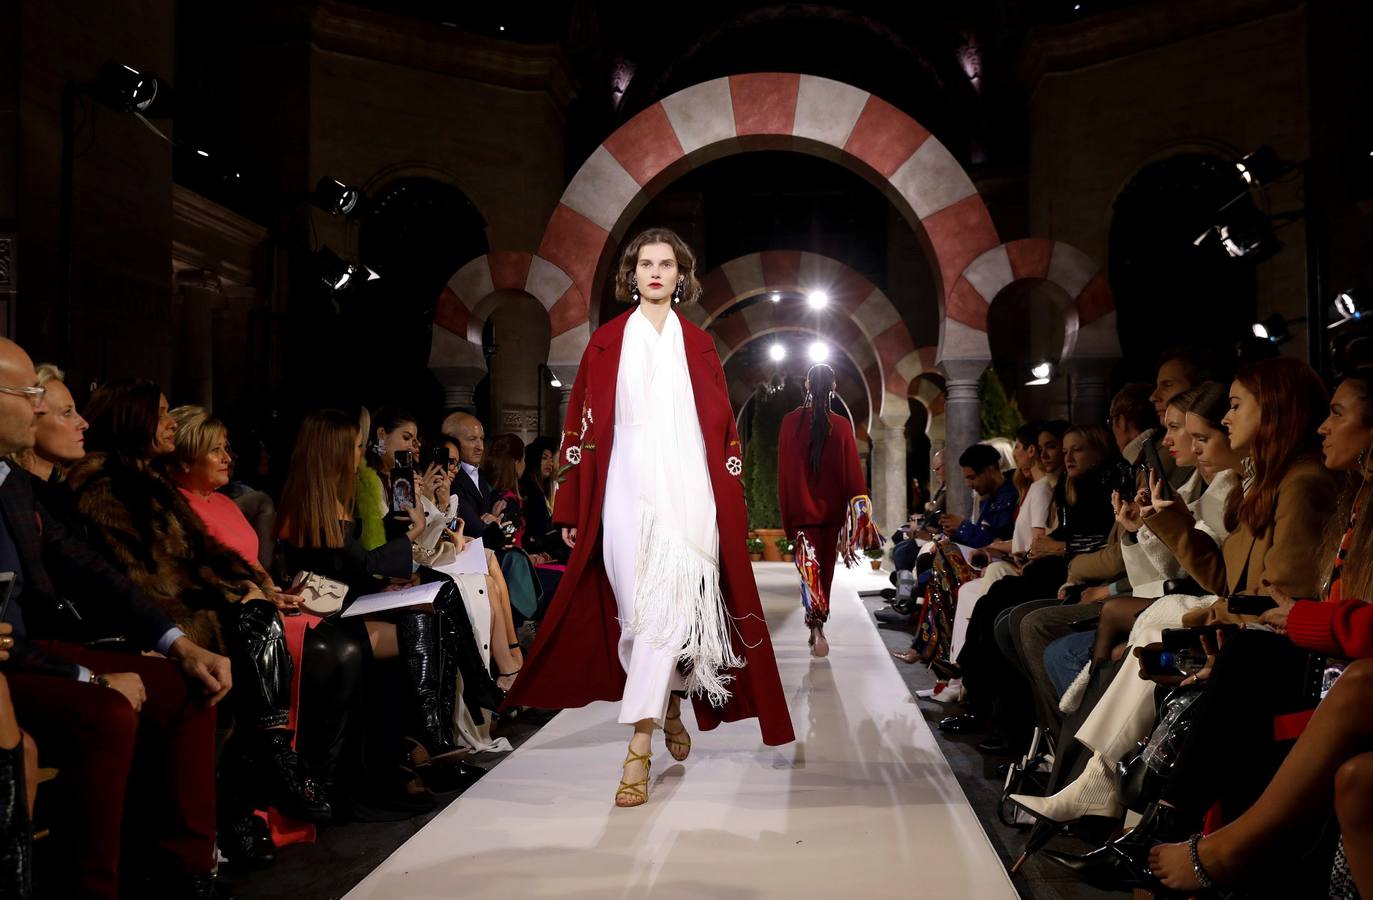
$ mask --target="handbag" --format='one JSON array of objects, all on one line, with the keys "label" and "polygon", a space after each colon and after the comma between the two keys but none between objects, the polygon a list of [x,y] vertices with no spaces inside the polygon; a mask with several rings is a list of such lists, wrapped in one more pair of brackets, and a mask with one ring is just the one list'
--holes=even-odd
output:
[{"label": "handbag", "polygon": [[341,609],[350,588],[345,584],[308,571],[303,570],[298,572],[288,592],[301,597],[303,609],[321,617],[337,614]]}]

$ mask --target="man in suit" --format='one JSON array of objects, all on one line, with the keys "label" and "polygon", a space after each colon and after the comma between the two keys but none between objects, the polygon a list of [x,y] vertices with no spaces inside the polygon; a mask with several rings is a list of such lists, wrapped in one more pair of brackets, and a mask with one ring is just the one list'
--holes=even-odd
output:
[{"label": "man in suit", "polygon": [[[18,718],[39,744],[43,763],[61,769],[51,830],[61,863],[44,879],[54,896],[117,897],[120,886],[119,859],[139,857],[153,895],[214,896],[214,707],[232,685],[229,659],[197,646],[123,577],[36,502],[29,474],[10,462],[0,462],[0,570],[15,571],[16,579],[4,619],[13,626],[13,640],[41,650],[48,664],[6,672]],[[0,337],[0,456],[7,457],[34,446],[36,422],[46,409],[32,361],[17,344]],[[70,597],[99,604],[104,618],[124,622],[136,650],[156,650],[167,658],[93,650],[68,641],[80,619]],[[122,831],[126,804],[134,826]],[[133,780],[137,794],[126,799],[126,789]]]},{"label": "man in suit", "polygon": [[457,443],[459,450],[459,472],[454,476],[452,490],[459,498],[459,515],[465,524],[464,533],[468,536],[482,538],[486,549],[499,550],[505,542],[500,515],[504,508],[504,500],[492,500],[491,486],[481,474],[480,466],[484,457],[484,427],[476,417],[464,412],[456,412],[449,415],[442,424],[442,434]]}]

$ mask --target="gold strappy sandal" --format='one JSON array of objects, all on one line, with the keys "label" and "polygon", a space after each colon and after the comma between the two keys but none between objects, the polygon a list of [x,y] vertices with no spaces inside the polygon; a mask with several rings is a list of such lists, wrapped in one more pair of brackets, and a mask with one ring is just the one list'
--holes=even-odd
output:
[{"label": "gold strappy sandal", "polygon": [[[664,735],[666,746],[672,758],[680,762],[686,760],[691,750],[691,739],[682,722],[679,708],[675,714],[667,716],[664,722]],[[666,726],[673,721],[678,722],[681,727],[680,731],[669,731]]]},{"label": "gold strappy sandal", "polygon": [[648,798],[647,790],[651,766],[652,750],[645,754],[636,753],[631,748],[628,752],[624,765],[634,762],[643,762],[645,769],[644,778],[632,783],[621,780],[616,793],[615,802],[617,807],[624,808],[636,807],[647,802]]}]

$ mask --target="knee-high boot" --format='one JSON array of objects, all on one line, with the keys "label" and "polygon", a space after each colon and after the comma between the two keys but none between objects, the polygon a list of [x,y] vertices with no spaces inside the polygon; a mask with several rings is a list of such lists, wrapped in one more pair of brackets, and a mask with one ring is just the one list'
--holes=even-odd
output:
[{"label": "knee-high boot", "polygon": [[[504,699],[504,694],[496,685],[489,668],[482,658],[479,648],[483,643],[474,632],[464,604],[456,585],[449,584],[441,590],[434,604],[440,613],[440,621],[450,672],[455,668],[461,674],[463,683],[463,699],[475,724],[481,725],[485,720],[484,710],[498,709]],[[449,675],[444,682],[444,699],[448,720],[452,721],[456,705],[456,680]]]},{"label": "knee-high boot", "polygon": [[11,749],[0,749],[0,896],[6,897],[29,898],[32,894],[32,830],[28,814],[23,741]]},{"label": "knee-high boot", "polygon": [[455,758],[459,751],[452,739],[453,725],[451,717],[445,717],[442,699],[442,687],[444,668],[444,651],[440,624],[435,613],[419,610],[404,610],[397,619],[397,635],[409,689],[409,699],[412,706],[411,725],[406,737],[413,744],[412,761],[416,766]]}]

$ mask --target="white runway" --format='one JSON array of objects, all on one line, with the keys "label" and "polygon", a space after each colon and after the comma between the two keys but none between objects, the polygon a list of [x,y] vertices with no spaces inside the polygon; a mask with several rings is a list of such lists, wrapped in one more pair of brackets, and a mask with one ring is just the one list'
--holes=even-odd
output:
[{"label": "white runway", "polygon": [[855,592],[888,584],[870,572],[838,570],[828,634],[832,651],[825,661],[809,657],[793,565],[754,564],[798,741],[778,749],[762,746],[754,721],[727,724],[702,735],[686,715],[695,744],[686,763],[674,762],[656,735],[649,804],[635,809],[616,809],[613,800],[628,737],[611,703],[564,711],[433,820],[346,896],[353,898],[650,898],[810,898],[891,897],[1012,898],[1017,895]]}]

